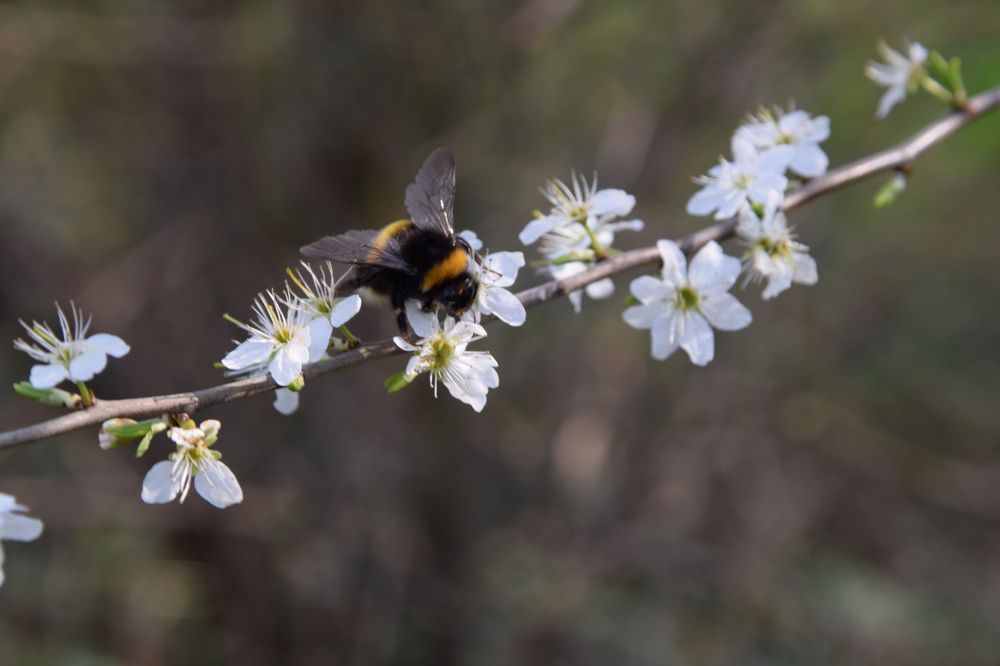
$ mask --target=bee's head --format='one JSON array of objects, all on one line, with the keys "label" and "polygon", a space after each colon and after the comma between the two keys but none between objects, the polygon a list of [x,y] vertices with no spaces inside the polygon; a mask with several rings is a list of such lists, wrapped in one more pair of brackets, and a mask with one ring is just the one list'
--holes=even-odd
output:
[{"label": "bee's head", "polygon": [[444,305],[449,315],[459,317],[474,303],[478,293],[479,282],[471,273],[465,272],[442,286],[438,295],[437,300]]}]

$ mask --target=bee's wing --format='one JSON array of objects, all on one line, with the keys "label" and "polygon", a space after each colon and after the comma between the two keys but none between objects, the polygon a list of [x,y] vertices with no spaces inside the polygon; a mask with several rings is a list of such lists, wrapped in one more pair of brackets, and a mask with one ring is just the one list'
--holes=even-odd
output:
[{"label": "bee's wing", "polygon": [[408,186],[405,195],[405,204],[413,222],[417,227],[427,230],[437,231],[450,237],[454,237],[453,216],[453,206],[456,170],[452,153],[447,148],[437,148],[427,159],[418,172],[414,182]]},{"label": "bee's wing", "polygon": [[391,238],[381,247],[374,245],[379,230],[352,230],[341,234],[322,238],[301,248],[302,254],[309,258],[329,260],[333,262],[365,266],[376,266],[411,273],[414,269],[400,254],[396,239]]}]

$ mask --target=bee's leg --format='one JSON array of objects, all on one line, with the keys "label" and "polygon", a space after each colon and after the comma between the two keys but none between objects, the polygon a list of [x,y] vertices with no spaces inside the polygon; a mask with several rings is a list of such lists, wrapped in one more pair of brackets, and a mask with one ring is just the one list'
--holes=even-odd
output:
[{"label": "bee's leg", "polygon": [[410,342],[414,341],[410,328],[405,309],[406,295],[403,290],[398,288],[393,290],[390,296],[390,300],[399,330],[402,337],[406,340]]}]

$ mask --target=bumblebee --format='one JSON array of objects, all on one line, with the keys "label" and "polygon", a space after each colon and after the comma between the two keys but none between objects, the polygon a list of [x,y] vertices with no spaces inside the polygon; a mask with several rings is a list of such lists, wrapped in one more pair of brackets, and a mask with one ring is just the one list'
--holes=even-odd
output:
[{"label": "bumblebee", "polygon": [[453,204],[456,172],[454,158],[449,150],[439,147],[426,160],[405,192],[405,206],[411,218],[396,221],[378,230],[353,230],[337,235],[324,237],[300,249],[306,257],[352,265],[354,269],[341,286],[346,293],[368,287],[375,294],[389,298],[401,334],[408,337],[409,327],[405,307],[407,299],[417,299],[426,312],[437,303],[452,317],[459,317],[475,302],[480,283],[469,264],[477,260],[475,252],[466,241],[455,234],[453,226]]}]

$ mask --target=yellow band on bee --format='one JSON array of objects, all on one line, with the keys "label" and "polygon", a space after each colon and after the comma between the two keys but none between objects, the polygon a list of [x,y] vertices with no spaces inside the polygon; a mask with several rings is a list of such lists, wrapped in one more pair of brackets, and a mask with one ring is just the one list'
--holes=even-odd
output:
[{"label": "yellow band on bee", "polygon": [[425,275],[422,282],[422,291],[427,292],[436,286],[450,279],[457,277],[467,270],[468,266],[468,254],[463,248],[455,248],[447,257],[429,270]]},{"label": "yellow band on bee", "polygon": [[390,238],[396,235],[403,229],[413,224],[410,219],[403,219],[392,222],[381,229],[371,245],[380,249],[384,247]]}]

